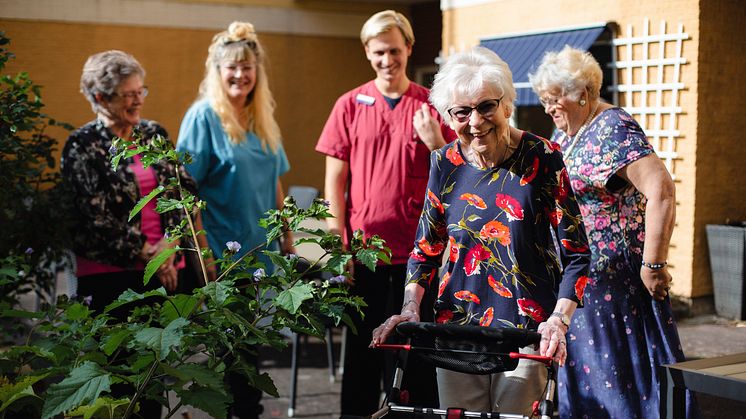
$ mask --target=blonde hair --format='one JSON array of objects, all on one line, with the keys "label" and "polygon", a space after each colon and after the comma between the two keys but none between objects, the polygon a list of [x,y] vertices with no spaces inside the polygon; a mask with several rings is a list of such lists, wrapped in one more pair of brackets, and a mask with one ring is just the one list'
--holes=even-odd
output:
[{"label": "blonde hair", "polygon": [[[206,98],[220,119],[224,130],[234,144],[238,144],[245,140],[247,131],[255,133],[262,142],[263,147],[269,146],[274,153],[281,143],[281,135],[279,126],[274,118],[275,102],[269,87],[266,70],[267,57],[252,24],[247,22],[234,22],[229,25],[228,29],[215,35],[208,50],[208,56],[205,63],[205,75],[200,85],[200,98]],[[242,126],[223,86],[219,68],[220,64],[226,61],[244,61],[253,57],[256,62],[256,83],[253,90],[248,96],[244,114],[248,115],[248,126]]]},{"label": "blonde hair", "polygon": [[385,10],[372,15],[364,24],[360,33],[361,42],[365,46],[369,40],[383,33],[387,32],[393,28],[397,28],[404,37],[406,45],[413,46],[415,41],[413,31],[410,23],[404,15],[393,10]]},{"label": "blonde hair", "polygon": [[560,52],[546,52],[536,72],[529,74],[529,80],[535,93],[540,96],[545,92],[559,89],[562,94],[574,100],[578,100],[584,90],[588,92],[589,100],[593,101],[599,98],[603,75],[600,65],[590,53],[566,45]]}]

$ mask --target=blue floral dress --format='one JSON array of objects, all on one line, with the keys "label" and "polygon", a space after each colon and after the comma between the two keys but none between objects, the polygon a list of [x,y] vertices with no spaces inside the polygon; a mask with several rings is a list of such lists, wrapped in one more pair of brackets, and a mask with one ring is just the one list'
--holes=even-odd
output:
[{"label": "blue floral dress", "polygon": [[584,295],[584,308],[576,311],[567,335],[569,353],[565,367],[559,369],[559,397],[560,415],[564,418],[655,418],[659,417],[658,365],[685,361],[668,297],[663,301],[654,300],[643,285],[640,275],[645,229],[644,218],[646,199],[640,192],[616,174],[623,167],[654,152],[641,128],[631,116],[620,108],[611,108],[601,113],[574,144],[557,131],[552,139],[561,145],[570,180],[581,210],[592,253],[590,276]]},{"label": "blue floral dress", "polygon": [[[580,302],[587,279],[590,252],[577,205],[558,146],[525,131],[517,150],[504,162],[491,169],[480,169],[467,163],[462,157],[460,142],[456,141],[431,154],[430,169],[425,205],[419,221],[415,245],[408,262],[408,283],[417,283],[424,287],[439,286],[435,307],[437,322],[479,325],[487,327],[513,327],[534,329],[551,314],[559,296]],[[438,271],[446,248],[448,255],[442,278],[438,282]]]}]

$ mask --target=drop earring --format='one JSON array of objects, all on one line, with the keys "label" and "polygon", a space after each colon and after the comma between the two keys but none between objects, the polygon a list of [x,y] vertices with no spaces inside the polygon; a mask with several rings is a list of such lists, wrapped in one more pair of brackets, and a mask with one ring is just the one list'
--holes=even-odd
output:
[{"label": "drop earring", "polygon": [[585,106],[586,105],[586,101],[585,99],[581,99],[579,102],[580,107],[581,106]]}]

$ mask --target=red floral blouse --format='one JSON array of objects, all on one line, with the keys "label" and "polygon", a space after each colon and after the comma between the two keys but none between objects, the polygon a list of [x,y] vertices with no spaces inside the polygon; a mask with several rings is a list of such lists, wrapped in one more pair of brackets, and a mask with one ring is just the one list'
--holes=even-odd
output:
[{"label": "red floral blouse", "polygon": [[[426,201],[419,222],[415,245],[408,262],[407,283],[416,283],[426,288],[438,285],[438,296],[435,306],[437,322],[534,329],[553,311],[557,298],[568,298],[581,304],[590,262],[590,253],[582,220],[558,145],[524,131],[518,149],[503,163],[491,169],[480,169],[467,163],[462,156],[458,141],[432,153]],[[446,248],[448,253],[442,273],[438,275]]]}]

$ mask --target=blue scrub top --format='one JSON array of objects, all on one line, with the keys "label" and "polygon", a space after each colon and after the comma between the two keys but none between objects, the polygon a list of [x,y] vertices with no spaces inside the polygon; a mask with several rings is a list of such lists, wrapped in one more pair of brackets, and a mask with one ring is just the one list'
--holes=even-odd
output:
[{"label": "blue scrub top", "polygon": [[[208,203],[203,215],[203,223],[210,247],[217,258],[222,255],[227,241],[238,241],[241,245],[239,256],[266,241],[266,230],[257,224],[267,210],[276,209],[276,191],[279,177],[289,170],[289,162],[281,145],[274,153],[267,145],[265,150],[259,138],[252,132],[247,133],[245,141],[234,145],[224,131],[217,115],[206,100],[199,100],[187,112],[180,127],[177,150],[191,154],[193,161],[185,167],[197,184],[199,198]],[[260,257],[267,267],[271,269],[268,257]],[[277,250],[278,246],[274,243],[271,250]]]}]

